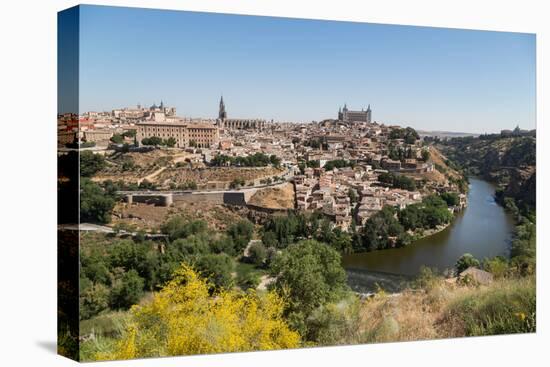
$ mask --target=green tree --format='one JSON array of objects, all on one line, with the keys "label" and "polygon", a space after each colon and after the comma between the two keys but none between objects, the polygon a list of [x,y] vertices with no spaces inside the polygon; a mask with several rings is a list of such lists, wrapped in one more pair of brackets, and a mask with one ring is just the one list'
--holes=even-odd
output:
[{"label": "green tree", "polygon": [[163,140],[160,137],[154,136],[151,137],[142,139],[142,144],[145,145],[149,145],[158,146],[163,144]]},{"label": "green tree", "polygon": [[254,229],[254,225],[248,220],[244,219],[239,221],[231,226],[227,229],[227,234],[232,238],[234,245],[235,249],[237,253],[241,253],[246,247],[252,238],[253,233]]},{"label": "green tree", "polygon": [[176,139],[174,137],[170,137],[164,141],[164,144],[169,147],[174,147],[176,144]]},{"label": "green tree", "polygon": [[314,310],[323,305],[341,299],[349,290],[346,283],[346,274],[341,264],[341,258],[339,253],[327,245],[313,240],[306,240],[291,245],[276,258],[271,269],[272,275],[278,278],[273,286],[278,292],[289,299],[286,311],[286,315],[296,329],[303,335],[307,334],[306,320]]},{"label": "green tree", "polygon": [[266,246],[270,247],[274,247],[278,245],[278,240],[276,235],[275,232],[274,232],[270,230],[266,231],[264,230],[263,234],[262,235],[262,241]]},{"label": "green tree", "polygon": [[82,251],[80,255],[81,275],[85,277],[94,283],[100,283],[108,285],[110,282],[110,278],[111,276],[109,268],[107,259],[97,250],[93,250],[89,253]]},{"label": "green tree", "polygon": [[161,227],[161,232],[168,235],[170,240],[174,240],[180,238],[184,238],[188,236],[194,234],[203,233],[209,228],[206,222],[202,220],[196,220],[190,221],[185,218],[181,216],[174,216],[165,222]]},{"label": "green tree", "polygon": [[201,256],[196,263],[196,269],[214,285],[213,291],[217,291],[223,289],[230,289],[233,285],[233,280],[232,273],[235,267],[234,260],[226,254],[206,254],[208,255]]},{"label": "green tree", "polygon": [[110,140],[110,141],[116,144],[122,144],[124,140],[124,139],[123,135],[114,133]]},{"label": "green tree", "polygon": [[442,225],[450,222],[453,217],[451,212],[447,208],[428,206],[423,210],[424,222],[424,227],[435,228],[440,225]]},{"label": "green tree", "polygon": [[90,177],[102,169],[106,166],[105,158],[99,154],[95,154],[90,151],[84,151],[80,153],[80,177]]},{"label": "green tree", "polygon": [[417,204],[413,204],[407,206],[397,214],[400,222],[403,226],[405,230],[414,230],[420,228],[424,226],[423,213],[424,215],[422,208]]},{"label": "green tree", "polygon": [[99,185],[88,179],[85,178],[80,181],[80,218],[81,222],[108,223],[111,219],[111,212],[115,204],[115,198],[104,191]]},{"label": "green tree", "polygon": [[143,294],[144,282],[143,278],[140,277],[134,269],[124,273],[121,278],[116,280],[114,283],[110,293],[110,307],[113,309],[127,309],[131,306],[138,303]]},{"label": "green tree", "polygon": [[[404,228],[395,217],[395,209],[389,206],[385,206],[382,210],[378,212],[368,219],[361,233],[361,239],[359,243],[361,247],[357,250],[365,250],[370,251],[389,248],[396,246],[399,238],[403,236]],[[400,245],[407,245],[406,241]]]},{"label": "green tree", "polygon": [[242,178],[235,178],[232,182],[231,180],[229,187],[233,189],[235,189],[245,185],[245,180]]},{"label": "green tree", "polygon": [[273,166],[278,167],[279,167],[281,163],[281,159],[279,158],[275,155],[271,155],[270,158],[270,162]]},{"label": "green tree", "polygon": [[124,269],[125,271],[134,270],[143,278],[151,278],[152,269],[148,268],[147,260],[147,256],[150,251],[150,243],[135,243],[134,241],[127,239],[129,240],[121,240],[114,243],[108,249],[108,259],[111,269],[119,267]]},{"label": "green tree", "polygon": [[253,243],[248,249],[249,256],[248,256],[250,261],[257,266],[263,266],[267,258],[267,250],[265,246],[263,244],[259,243]]},{"label": "green tree", "polygon": [[235,256],[237,255],[233,241],[233,240],[230,236],[226,234],[222,234],[221,236],[217,236],[214,240],[210,241],[210,248],[213,253],[225,253],[231,256]]},{"label": "green tree", "polygon": [[443,200],[445,201],[448,206],[455,206],[459,204],[460,202],[458,194],[454,192],[445,192],[440,195]]},{"label": "green tree", "polygon": [[108,308],[109,304],[109,289],[105,285],[98,283],[93,284],[82,292],[81,293],[79,298],[80,306],[79,311],[80,311],[79,315],[81,320],[85,320],[90,318],[98,314],[102,311]]},{"label": "green tree", "polygon": [[248,272],[241,277],[238,282],[240,287],[245,290],[249,290],[250,289],[255,290],[258,286],[261,280],[259,274],[256,272]]},{"label": "green tree", "polygon": [[497,256],[490,259],[485,259],[483,263],[484,270],[490,272],[496,278],[503,278],[507,274],[509,266],[507,259],[501,256]]},{"label": "green tree", "polygon": [[465,270],[470,267],[480,267],[480,263],[472,254],[468,253],[467,253],[463,255],[456,261],[455,268],[458,274],[462,273]]}]

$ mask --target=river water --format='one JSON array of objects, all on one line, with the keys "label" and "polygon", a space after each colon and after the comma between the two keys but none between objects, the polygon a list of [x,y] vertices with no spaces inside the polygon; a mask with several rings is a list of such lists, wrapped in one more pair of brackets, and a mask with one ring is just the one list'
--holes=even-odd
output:
[{"label": "river water", "polygon": [[404,248],[374,251],[372,252],[343,255],[343,264],[348,273],[348,283],[355,290],[361,292],[370,292],[375,290],[378,285],[388,291],[398,291],[403,285],[405,281],[415,276],[422,265],[438,269],[442,271],[448,268],[452,268],[459,257],[465,253],[470,253],[480,260],[498,255],[509,256],[510,244],[514,228],[514,222],[510,215],[499,205],[494,200],[495,186],[485,181],[471,177],[470,182],[470,189],[468,195],[468,207],[456,216],[451,225],[444,230],[431,236],[416,241]]}]

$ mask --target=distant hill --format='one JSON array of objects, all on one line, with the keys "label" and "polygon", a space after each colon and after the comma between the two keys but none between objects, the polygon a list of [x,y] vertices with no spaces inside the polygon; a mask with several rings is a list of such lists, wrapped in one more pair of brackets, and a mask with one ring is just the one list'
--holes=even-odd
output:
[{"label": "distant hill", "polygon": [[513,198],[518,206],[525,212],[532,212],[536,206],[536,138],[532,136],[502,136],[496,134],[492,135],[483,135],[479,137],[459,137],[441,141],[436,146],[452,161],[459,166],[468,174],[481,176],[499,185],[497,195],[503,200],[507,197]]},{"label": "distant hill", "polygon": [[444,138],[465,137],[476,137],[480,135],[478,134],[462,132],[439,131],[431,131],[417,130],[418,134],[423,137],[425,136],[434,137]]}]

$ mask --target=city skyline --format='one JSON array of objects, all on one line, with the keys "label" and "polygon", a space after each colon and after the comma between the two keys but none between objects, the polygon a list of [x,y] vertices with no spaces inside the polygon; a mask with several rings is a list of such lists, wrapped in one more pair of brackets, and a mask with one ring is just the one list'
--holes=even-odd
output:
[{"label": "city skyline", "polygon": [[373,111],[373,121],[410,126],[423,130],[440,130],[479,133],[494,132],[519,126],[528,129],[535,129],[535,35],[527,34],[297,19],[94,6],[80,6],[80,111],[100,111],[137,105],[148,106],[161,101],[177,108],[178,116],[216,118],[220,94],[224,96],[229,117],[302,122],[335,118],[339,107],[361,110],[370,104]]}]

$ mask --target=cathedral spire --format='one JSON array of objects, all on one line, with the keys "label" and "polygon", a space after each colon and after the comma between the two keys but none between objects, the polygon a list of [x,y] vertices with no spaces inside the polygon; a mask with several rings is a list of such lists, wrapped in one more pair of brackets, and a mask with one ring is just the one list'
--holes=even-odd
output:
[{"label": "cathedral spire", "polygon": [[221,119],[226,119],[227,115],[225,108],[225,105],[223,99],[223,94],[222,94],[220,99],[219,106],[219,114],[218,118]]}]

